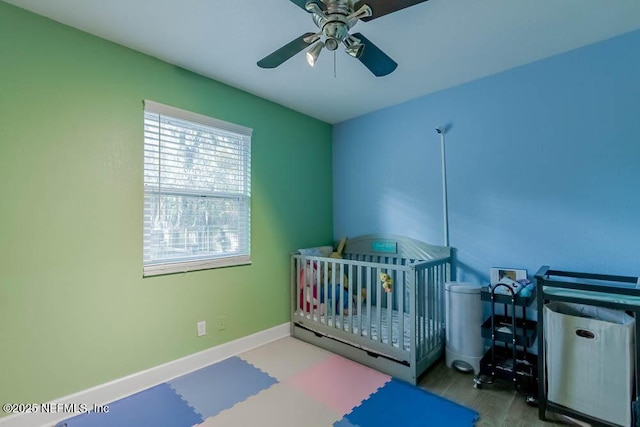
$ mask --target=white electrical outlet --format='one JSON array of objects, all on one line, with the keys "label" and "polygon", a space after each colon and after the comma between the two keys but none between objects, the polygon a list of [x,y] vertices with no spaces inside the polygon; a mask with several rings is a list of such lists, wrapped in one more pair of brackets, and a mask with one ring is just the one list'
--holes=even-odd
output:
[{"label": "white electrical outlet", "polygon": [[201,321],[197,323],[197,328],[199,338],[201,336],[207,335],[206,334],[206,321]]}]

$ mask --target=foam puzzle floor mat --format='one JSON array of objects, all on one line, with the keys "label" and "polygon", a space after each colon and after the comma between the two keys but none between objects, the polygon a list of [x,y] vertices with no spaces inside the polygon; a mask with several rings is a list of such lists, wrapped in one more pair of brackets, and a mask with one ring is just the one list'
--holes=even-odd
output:
[{"label": "foam puzzle floor mat", "polygon": [[376,427],[473,426],[478,417],[477,412],[360,364],[292,338],[285,338],[201,369],[111,403],[107,413],[85,413],[58,423],[55,427],[194,427],[242,427],[254,425],[265,427],[296,427],[300,426],[321,427]]}]

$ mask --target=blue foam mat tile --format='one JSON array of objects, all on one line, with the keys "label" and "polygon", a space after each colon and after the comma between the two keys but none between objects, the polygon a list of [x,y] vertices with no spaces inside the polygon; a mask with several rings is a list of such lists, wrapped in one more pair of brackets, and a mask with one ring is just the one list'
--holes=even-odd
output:
[{"label": "blue foam mat tile", "polygon": [[334,424],[335,427],[348,427],[352,426],[367,427],[387,427],[391,425],[396,425],[406,427],[426,427],[473,426],[479,415],[475,411],[397,379],[393,379],[381,388],[341,420],[351,424]]},{"label": "blue foam mat tile", "polygon": [[108,412],[102,413],[88,412],[58,423],[55,427],[139,427],[143,426],[164,427],[190,427],[203,422],[202,418],[175,393],[168,384],[161,384],[117,401],[107,404]]},{"label": "blue foam mat tile", "polygon": [[342,418],[342,419],[338,421],[333,424],[333,427],[360,427],[360,426],[352,424],[350,421],[345,418]]},{"label": "blue foam mat tile", "polygon": [[277,380],[242,359],[238,357],[232,357],[173,380],[168,383],[173,389],[178,394],[204,419],[214,416],[223,410],[228,409],[278,382]]}]

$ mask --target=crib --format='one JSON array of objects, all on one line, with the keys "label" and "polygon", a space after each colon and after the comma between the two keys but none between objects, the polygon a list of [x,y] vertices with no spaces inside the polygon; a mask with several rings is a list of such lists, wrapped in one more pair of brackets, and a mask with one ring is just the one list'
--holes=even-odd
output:
[{"label": "crib", "polygon": [[[455,270],[452,266],[452,248],[432,245],[408,237],[389,235],[368,235],[347,240],[341,259],[328,256],[327,250],[301,250],[291,254],[291,335],[297,338],[341,355],[415,385],[420,375],[443,354],[445,339],[444,283],[455,279]],[[391,280],[384,284],[382,278]]]}]

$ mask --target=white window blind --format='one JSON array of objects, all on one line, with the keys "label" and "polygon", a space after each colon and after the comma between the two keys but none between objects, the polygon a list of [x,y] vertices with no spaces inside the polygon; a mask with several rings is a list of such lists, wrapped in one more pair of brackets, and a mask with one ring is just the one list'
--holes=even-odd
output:
[{"label": "white window blind", "polygon": [[144,107],[144,276],[157,275],[250,263],[251,149],[251,129],[146,100]]}]

